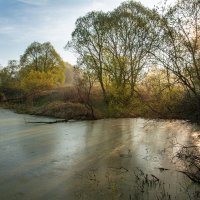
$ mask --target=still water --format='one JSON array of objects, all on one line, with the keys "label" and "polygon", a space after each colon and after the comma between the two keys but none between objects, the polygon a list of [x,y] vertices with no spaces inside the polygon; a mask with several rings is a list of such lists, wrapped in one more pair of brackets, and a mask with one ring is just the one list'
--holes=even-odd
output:
[{"label": "still water", "polygon": [[[187,199],[200,199],[200,185],[194,183],[186,176],[182,173],[176,171],[182,168],[180,163],[174,162],[173,156],[178,149],[174,141],[177,143],[185,145],[198,142],[195,136],[199,134],[197,130],[199,128],[182,121],[150,121],[142,119],[110,119],[91,121],[85,121],[50,124],[35,124],[27,122],[42,121],[50,121],[54,119],[18,114],[8,110],[0,109],[0,200],[74,200],[78,199],[91,200],[111,200],[120,199],[131,200],[178,199],[182,200]],[[171,170],[162,170],[158,168],[166,168]]]}]

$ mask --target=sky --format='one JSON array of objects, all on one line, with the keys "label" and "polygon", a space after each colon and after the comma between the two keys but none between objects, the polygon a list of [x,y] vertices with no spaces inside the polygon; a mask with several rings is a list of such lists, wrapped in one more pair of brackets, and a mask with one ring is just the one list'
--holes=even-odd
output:
[{"label": "sky", "polygon": [[[48,41],[52,43],[56,50],[64,60],[72,64],[76,64],[76,56],[70,50],[66,51],[64,47],[71,37],[71,34],[75,27],[75,22],[78,17],[83,16],[88,12],[96,10],[109,11],[119,6],[124,0],[0,0],[0,67],[7,65],[8,60],[19,60],[21,55],[23,54],[25,50],[31,43],[35,41],[43,43]],[[160,0],[138,0],[146,6],[151,7],[159,4]],[[174,0],[170,0],[171,3]]]}]

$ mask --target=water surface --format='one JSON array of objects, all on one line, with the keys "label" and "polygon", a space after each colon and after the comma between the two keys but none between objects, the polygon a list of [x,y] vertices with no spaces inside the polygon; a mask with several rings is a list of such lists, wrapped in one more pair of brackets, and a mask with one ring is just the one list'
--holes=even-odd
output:
[{"label": "water surface", "polygon": [[[26,122],[41,121],[48,121],[54,119],[17,114],[8,110],[0,109],[0,200],[42,200],[46,199],[51,200],[63,200],[86,199],[90,200],[115,199],[163,199],[200,199],[200,186],[194,183],[183,174],[175,171],[183,167],[179,163],[175,163],[172,158],[178,147],[174,146],[174,140],[181,144],[187,144],[194,143],[193,135],[198,133],[195,127],[183,121],[149,121],[142,119],[111,119],[50,124],[32,124]],[[162,171],[159,167],[171,169]]]}]

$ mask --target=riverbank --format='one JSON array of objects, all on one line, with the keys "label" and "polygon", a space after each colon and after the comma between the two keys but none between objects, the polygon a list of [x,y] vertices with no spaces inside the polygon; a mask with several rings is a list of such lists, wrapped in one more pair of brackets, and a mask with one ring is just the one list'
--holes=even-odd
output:
[{"label": "riverbank", "polygon": [[[32,106],[24,104],[8,103],[0,103],[0,108],[7,109],[11,110],[19,114],[26,114],[38,116],[51,117],[61,119],[65,119],[66,121],[71,120],[94,120],[94,118],[88,112],[88,110],[83,104],[79,103],[65,102],[60,102],[56,101],[58,102],[54,102],[38,106]],[[104,112],[96,107],[95,110],[95,120],[99,119],[120,118],[141,118],[155,120],[185,120],[190,121],[194,123],[197,123],[194,121],[188,120],[184,118],[173,118],[161,117],[155,114],[148,115],[148,114],[142,116],[138,114],[137,115],[133,113],[115,113],[117,114],[112,113]]]},{"label": "riverbank", "polygon": [[[133,114],[126,111],[119,111],[115,110],[109,106],[104,103],[103,98],[100,91],[96,88],[92,91],[91,96],[88,103],[85,99],[80,99],[75,88],[73,87],[65,87],[61,88],[57,88],[53,90],[45,91],[29,96],[21,98],[17,97],[18,98],[12,96],[7,98],[6,101],[0,102],[0,107],[13,110],[18,113],[43,116],[52,117],[69,120],[73,119],[76,120],[86,120],[108,118],[120,118],[135,117],[139,117],[139,115]],[[91,106],[95,115],[93,116],[91,111]],[[88,106],[89,102],[91,105],[90,107]]]},{"label": "riverbank", "polygon": [[71,102],[63,103],[59,102],[55,102],[46,105],[38,106],[29,106],[21,104],[2,103],[1,102],[0,107],[6,109],[10,109],[16,112],[16,113],[25,114],[42,116],[60,118],[58,119],[62,119],[71,120],[69,119],[82,120],[91,119],[91,116],[88,115],[87,110],[84,106],[78,103],[69,103]]},{"label": "riverbank", "polygon": [[[38,93],[31,96],[23,96],[23,98],[19,98],[21,94],[19,92],[18,96],[8,96],[6,100],[0,103],[0,107],[13,110],[18,113],[43,116],[52,117],[69,120],[86,120],[108,118],[135,118],[140,117],[148,119],[168,119],[172,120],[176,119],[196,121],[191,120],[192,118],[185,112],[180,112],[183,107],[168,109],[170,107],[160,106],[163,104],[153,104],[146,102],[141,101],[141,99],[136,96],[133,101],[129,106],[123,107],[119,105],[112,105],[114,104],[107,105],[104,101],[100,91],[97,87],[91,92],[89,102],[84,99],[80,99],[75,88],[73,87],[65,87],[61,88],[57,88],[53,90],[43,91]],[[178,112],[171,112],[171,110],[175,110]],[[91,111],[91,107],[93,111],[93,115]],[[88,106],[90,103],[90,107]]]},{"label": "riverbank", "polygon": [[[68,87],[64,87],[66,88],[57,88],[54,90],[43,91],[33,95],[21,98],[16,97],[14,98],[8,97],[5,101],[0,103],[0,107],[7,109],[11,109],[18,113],[43,116],[59,118],[68,120],[73,119],[80,120],[91,119],[92,116],[90,114],[88,110],[85,105],[80,102],[75,92],[74,88]],[[96,111],[98,119],[102,117]]]}]

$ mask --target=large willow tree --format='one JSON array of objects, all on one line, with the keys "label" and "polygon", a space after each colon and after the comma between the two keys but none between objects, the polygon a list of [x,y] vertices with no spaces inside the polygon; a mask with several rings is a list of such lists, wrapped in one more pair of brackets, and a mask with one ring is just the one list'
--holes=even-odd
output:
[{"label": "large willow tree", "polygon": [[156,12],[146,8],[139,3],[131,1],[124,3],[112,12],[107,13],[99,12],[92,12],[83,17],[79,18],[76,22],[76,27],[72,35],[72,40],[67,45],[67,47],[72,47],[79,56],[78,63],[80,67],[89,69],[93,73],[94,73],[99,82],[106,102],[114,102],[118,104],[127,105],[133,98],[136,85],[140,77],[142,71],[149,63],[150,53],[155,48],[156,34],[155,24],[158,23],[159,16]]}]

